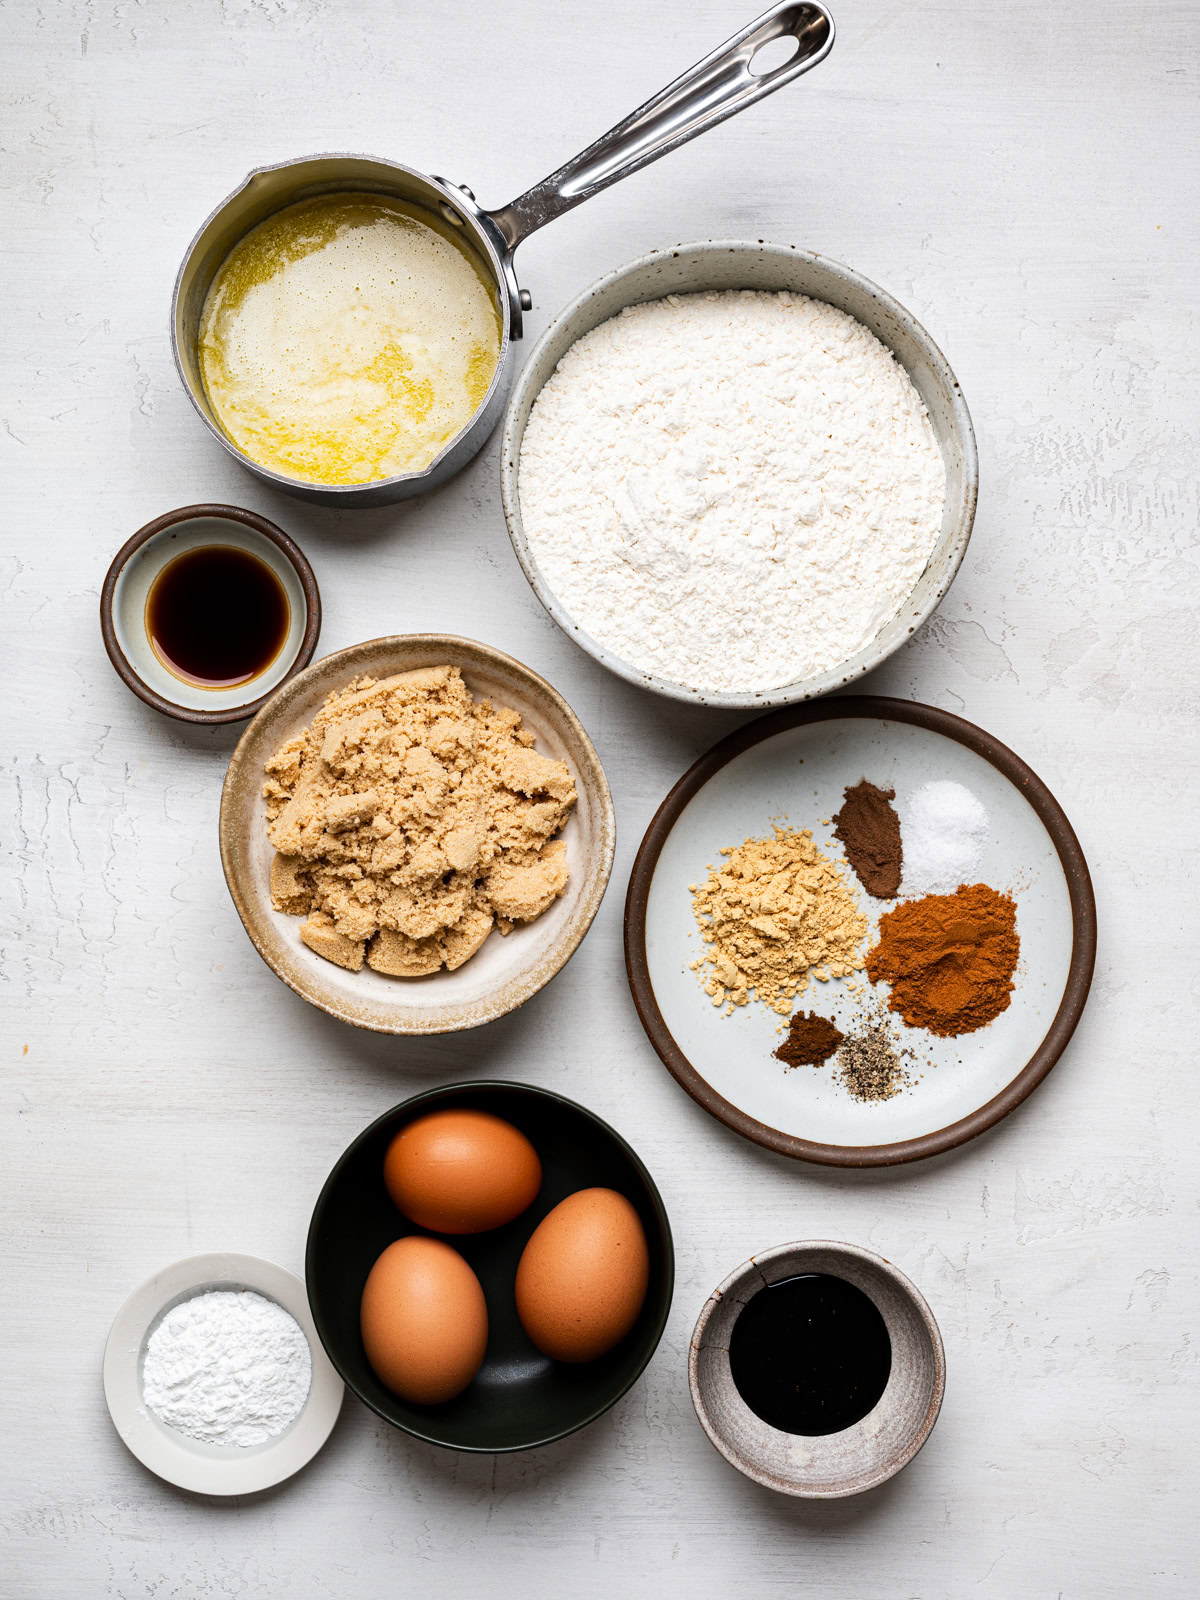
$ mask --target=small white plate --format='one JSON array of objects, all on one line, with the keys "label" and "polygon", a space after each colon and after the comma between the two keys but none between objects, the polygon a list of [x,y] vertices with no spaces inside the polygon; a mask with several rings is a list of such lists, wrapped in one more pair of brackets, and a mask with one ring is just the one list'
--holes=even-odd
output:
[{"label": "small white plate", "polygon": [[[272,1487],[298,1472],[325,1444],[340,1411],[345,1387],[325,1354],[315,1330],[303,1281],[273,1263],[246,1255],[219,1253],[193,1256],[162,1270],[133,1293],[116,1317],[105,1346],[103,1366],[105,1396],[112,1420],[124,1443],[142,1464],[169,1483],[193,1492],[217,1496],[246,1494]],[[312,1381],[305,1407],[287,1430],[263,1444],[248,1448],[217,1445],[192,1438],[162,1423],[143,1403],[142,1372],[147,1340],[162,1318],[177,1305],[199,1293],[215,1289],[252,1290],[276,1302],[294,1318],[306,1335],[312,1359]]]},{"label": "small white plate", "polygon": [[[657,250],[617,268],[588,287],[553,320],[522,365],[507,406],[500,454],[502,507],[515,554],[535,594],[558,625],[603,666],[641,688],[681,701],[756,711],[819,697],[857,680],[897,650],[934,611],[951,584],[970,539],[978,493],[978,462],[974,431],[962,391],[942,352],[914,316],[887,292],[851,268],[814,252],[762,241],[707,240]],[[947,482],[941,534],[919,579],[900,607],[854,655],[819,674],[763,691],[706,690],[670,681],[630,663],[585,632],[548,583],[526,534],[520,502],[521,448],[532,408],[563,357],[580,338],[631,306],[675,294],[732,290],[785,291],[808,296],[848,314],[871,331],[904,369],[924,403],[946,465]]]},{"label": "small white plate", "polygon": [[[626,911],[626,960],[638,1012],[660,1057],[694,1099],[736,1131],[784,1154],[839,1165],[883,1165],[924,1157],[963,1143],[1010,1112],[1047,1074],[1070,1038],[1086,1000],[1095,954],[1095,907],[1086,863],[1069,822],[1049,791],[1015,754],[971,723],[926,705],[871,697],[846,697],[780,711],[745,727],[707,753],[676,785],[651,824],[634,865]],[[689,963],[705,952],[693,915],[689,885],[702,881],[721,848],[769,834],[774,821],[812,830],[817,846],[837,860],[845,859],[829,823],[849,786],[865,778],[903,798],[922,783],[942,778],[958,781],[981,798],[991,820],[988,840],[976,879],[1015,896],[1021,953],[1011,1003],[988,1027],[947,1040],[897,1023],[897,1031],[916,1059],[904,1063],[916,1081],[890,1101],[855,1101],[836,1078],[832,1067],[787,1069],[775,1058],[782,1018],[754,1001],[727,1017],[714,1007]],[[829,1017],[844,1034],[862,1022],[866,1001],[888,996],[858,973],[855,994],[842,981],[809,983],[796,1008]],[[880,916],[898,902],[869,898],[847,866],[874,943]]]}]

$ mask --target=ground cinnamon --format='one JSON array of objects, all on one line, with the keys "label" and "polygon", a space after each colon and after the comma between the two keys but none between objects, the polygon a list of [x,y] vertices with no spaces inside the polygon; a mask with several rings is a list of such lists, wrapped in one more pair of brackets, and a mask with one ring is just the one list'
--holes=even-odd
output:
[{"label": "ground cinnamon", "polygon": [[867,958],[867,973],[873,983],[887,981],[892,988],[888,1004],[909,1026],[923,1028],[939,1036],[953,1036],[981,1029],[1009,1006],[1019,951],[1014,900],[982,884],[960,886],[952,895],[931,895],[902,904],[880,917],[879,941]]},{"label": "ground cinnamon", "polygon": [[894,789],[882,789],[864,779],[856,785],[845,789],[843,806],[833,817],[835,837],[841,841],[851,866],[871,897],[887,899],[895,897],[901,880],[902,856],[901,830],[898,815],[889,802],[895,797]]},{"label": "ground cinnamon", "polygon": [[830,1021],[816,1014],[797,1012],[791,1019],[788,1036],[773,1054],[791,1068],[800,1065],[820,1066],[839,1049],[843,1042],[843,1035]]}]

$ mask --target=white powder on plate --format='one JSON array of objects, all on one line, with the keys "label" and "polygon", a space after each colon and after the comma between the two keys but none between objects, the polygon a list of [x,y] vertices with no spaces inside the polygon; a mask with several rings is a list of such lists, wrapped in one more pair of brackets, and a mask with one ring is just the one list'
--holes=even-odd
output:
[{"label": "white powder on plate", "polygon": [[586,633],[634,667],[696,690],[762,691],[836,667],[871,641],[911,592],[939,538],[945,494],[945,465],[923,405],[903,368],[862,323],[825,303],[787,292],[728,291],[673,296],[627,309],[578,340],[564,356],[532,406],[520,458],[521,514],[532,555],[551,590]]},{"label": "white powder on plate", "polygon": [[303,1410],[311,1384],[311,1352],[305,1335],[295,1319],[278,1304],[253,1291],[214,1290],[199,1294],[169,1310],[149,1338],[143,1364],[143,1398],[150,1411],[167,1425],[198,1440],[245,1448],[258,1445],[283,1432]]},{"label": "white powder on plate", "polygon": [[951,894],[960,884],[972,882],[980,864],[989,826],[989,815],[981,802],[966,787],[947,779],[925,784],[898,803],[902,845],[902,895]]}]

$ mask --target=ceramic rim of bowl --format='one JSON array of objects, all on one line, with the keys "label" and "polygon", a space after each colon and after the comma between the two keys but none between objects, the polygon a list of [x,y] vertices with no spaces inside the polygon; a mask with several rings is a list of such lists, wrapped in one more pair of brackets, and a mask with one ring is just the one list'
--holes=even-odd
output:
[{"label": "ceramic rim of bowl", "polygon": [[[126,1447],[148,1470],[177,1487],[195,1494],[237,1497],[274,1487],[305,1467],[325,1445],[340,1413],[344,1387],[316,1331],[303,1281],[274,1262],[236,1252],[213,1252],[187,1257],[159,1270],[130,1294],[113,1321],[104,1349],[101,1375],[111,1421]],[[155,1416],[144,1401],[142,1367],[148,1337],[171,1308],[212,1290],[252,1291],[282,1308],[297,1323],[309,1347],[312,1364],[311,1388],[299,1413],[279,1434],[253,1447],[219,1446],[196,1440]]]},{"label": "ceramic rim of bowl", "polygon": [[[260,515],[234,505],[204,503],[182,507],[159,516],[135,532],[118,551],[106,573],[100,599],[101,633],[108,658],[123,683],[144,703],[173,719],[197,725],[221,725],[250,719],[280,689],[311,663],[319,637],[322,617],[320,595],[313,569],[299,546],[276,525]],[[208,711],[174,702],[153,689],[136,670],[119,643],[113,612],[118,582],[131,559],[147,543],[169,528],[202,519],[237,523],[274,545],[293,568],[302,590],[305,603],[305,629],[295,656],[284,675],[246,703]]]},{"label": "ceramic rim of bowl", "polygon": [[[515,381],[504,416],[501,451],[501,499],[510,541],[526,578],[545,610],[570,638],[610,671],[638,687],[678,701],[721,708],[760,711],[801,702],[841,689],[873,670],[894,653],[936,611],[957,574],[971,536],[978,495],[978,459],[973,425],[960,385],[942,351],[916,317],[884,289],[850,267],[812,251],[764,241],[712,240],[686,242],[658,249],[626,263],[594,281],[556,316],[536,343]],[[694,689],[637,668],[587,633],[562,603],[538,567],[524,530],[519,494],[520,452],[529,411],[554,369],[534,378],[545,351],[567,331],[572,333],[564,351],[623,308],[616,304],[594,322],[589,320],[590,308],[616,285],[688,253],[717,258],[730,254],[790,262],[802,261],[875,304],[916,344],[945,394],[952,430],[962,457],[962,485],[956,515],[943,557],[944,571],[922,606],[911,608],[912,598],[947,534],[942,533],[924,569],[894,614],[860,651],[822,673],[771,689],[744,691]],[[660,294],[704,292],[704,284],[664,285]],[[881,636],[903,615],[906,624],[892,641],[880,645]],[[887,340],[876,335],[907,373],[907,366]],[[623,306],[644,303],[655,295],[622,301]]]},{"label": "ceramic rim of bowl", "polygon": [[[866,695],[838,697],[782,708],[744,726],[716,744],[682,775],[659,806],[639,847],[631,873],[624,912],[624,946],[627,977],[637,1013],[655,1051],[676,1081],[697,1103],[735,1133],[786,1156],[836,1167],[884,1167],[922,1159],[962,1145],[1002,1120],[1033,1092],[1060,1058],[1074,1032],[1086,1004],[1095,965],[1097,934],[1095,899],[1088,866],[1072,826],[1048,787],[1014,751],[969,721],[923,703]],[[809,723],[856,717],[900,721],[939,733],[975,752],[1007,778],[1032,807],[1055,847],[1064,875],[1072,912],[1072,952],[1062,1000],[1038,1048],[1000,1092],[969,1115],[933,1132],[886,1144],[859,1146],[826,1144],[779,1131],[736,1107],[709,1084],[689,1061],[668,1028],[653,990],[646,950],[646,912],[652,880],[664,843],[689,801],[727,763],[772,735]]]}]

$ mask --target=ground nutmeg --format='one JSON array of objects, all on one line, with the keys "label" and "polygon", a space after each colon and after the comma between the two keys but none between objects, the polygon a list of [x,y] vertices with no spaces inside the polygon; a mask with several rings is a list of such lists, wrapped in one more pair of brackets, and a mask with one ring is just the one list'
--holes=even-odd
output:
[{"label": "ground nutmeg", "polygon": [[797,1012],[791,1019],[788,1035],[773,1054],[790,1068],[802,1065],[820,1066],[839,1049],[843,1042],[843,1035],[831,1021],[814,1013]]},{"label": "ground nutmeg", "polygon": [[888,1005],[906,1024],[946,1037],[980,1030],[1009,1006],[1019,949],[1014,899],[983,884],[961,885],[952,895],[931,895],[901,904],[880,918],[878,942],[867,957],[867,973],[873,983],[885,981],[892,986]]}]

